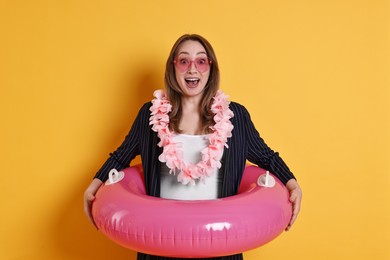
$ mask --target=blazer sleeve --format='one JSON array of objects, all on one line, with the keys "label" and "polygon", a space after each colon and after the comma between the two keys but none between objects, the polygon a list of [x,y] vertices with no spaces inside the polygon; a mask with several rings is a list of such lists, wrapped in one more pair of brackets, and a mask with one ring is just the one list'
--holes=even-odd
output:
[{"label": "blazer sleeve", "polygon": [[97,178],[103,181],[103,182],[107,180],[109,171],[114,168],[119,171],[127,167],[129,167],[130,163],[136,156],[140,154],[140,150],[139,147],[140,143],[139,133],[142,132],[142,127],[149,116],[149,110],[150,104],[146,103],[140,110],[129,132],[125,138],[123,142],[114,152],[110,153],[110,156],[96,174],[94,178]]},{"label": "blazer sleeve", "polygon": [[291,179],[296,179],[286,164],[279,155],[279,153],[272,150],[264,141],[260,136],[253,123],[248,112],[245,107],[242,106],[245,125],[245,130],[247,138],[248,153],[247,158],[249,161],[255,164],[264,169],[268,170],[281,180],[284,185]]}]

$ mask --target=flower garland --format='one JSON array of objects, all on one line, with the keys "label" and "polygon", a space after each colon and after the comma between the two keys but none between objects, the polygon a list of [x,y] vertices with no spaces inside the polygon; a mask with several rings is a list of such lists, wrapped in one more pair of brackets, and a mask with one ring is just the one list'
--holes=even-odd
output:
[{"label": "flower garland", "polygon": [[228,148],[227,141],[232,135],[233,126],[230,120],[234,115],[229,108],[230,101],[228,101],[228,97],[220,90],[213,98],[213,102],[211,106],[211,110],[214,114],[214,125],[209,128],[214,132],[208,136],[209,145],[201,151],[201,160],[196,164],[184,162],[183,158],[182,143],[173,141],[175,134],[169,128],[169,117],[168,113],[172,110],[172,106],[162,90],[155,90],[154,95],[155,99],[152,100],[152,105],[150,109],[151,115],[149,124],[152,125],[152,130],[155,131],[160,139],[158,146],[163,148],[163,152],[159,157],[159,161],[165,163],[170,170],[169,173],[174,175],[178,171],[178,181],[185,185],[189,184],[194,185],[196,180],[204,181],[206,177],[210,177],[213,173],[215,169],[221,167],[220,159],[222,158],[224,146]]}]

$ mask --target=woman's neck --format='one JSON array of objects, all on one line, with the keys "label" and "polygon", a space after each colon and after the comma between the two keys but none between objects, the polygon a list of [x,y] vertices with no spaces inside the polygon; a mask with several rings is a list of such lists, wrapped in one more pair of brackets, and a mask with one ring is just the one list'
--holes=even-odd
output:
[{"label": "woman's neck", "polygon": [[199,108],[199,105],[201,101],[201,96],[199,95],[197,96],[192,96],[188,97],[184,96],[181,97],[181,101],[182,109],[188,109]]},{"label": "woman's neck", "polygon": [[197,135],[202,134],[202,122],[199,108],[200,100],[199,98],[183,98],[182,101],[182,108],[181,106],[182,112],[182,116],[179,125],[179,129],[181,129],[183,134]]}]

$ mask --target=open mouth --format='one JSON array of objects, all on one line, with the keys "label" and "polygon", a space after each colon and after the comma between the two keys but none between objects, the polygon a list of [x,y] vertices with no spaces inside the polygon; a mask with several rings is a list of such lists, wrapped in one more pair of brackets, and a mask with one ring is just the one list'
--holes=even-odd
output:
[{"label": "open mouth", "polygon": [[196,87],[199,83],[200,79],[198,78],[186,78],[185,80],[187,84],[187,86],[192,87]]}]

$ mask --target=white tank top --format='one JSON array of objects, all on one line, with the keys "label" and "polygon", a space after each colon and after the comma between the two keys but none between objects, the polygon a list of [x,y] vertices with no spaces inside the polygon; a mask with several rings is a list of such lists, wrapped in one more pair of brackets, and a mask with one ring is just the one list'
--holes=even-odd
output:
[{"label": "white tank top", "polygon": [[[218,196],[218,189],[221,183],[221,178],[218,169],[215,170],[212,176],[206,178],[204,182],[196,180],[195,185],[188,184],[184,185],[177,181],[177,175],[171,174],[170,175],[169,170],[165,163],[161,163],[160,184],[160,198],[183,200],[207,200],[216,199]],[[182,148],[184,161],[188,163],[198,163],[201,159],[201,151],[209,145],[209,142],[206,135],[193,135],[179,134],[173,137],[175,141],[182,143]]]}]

